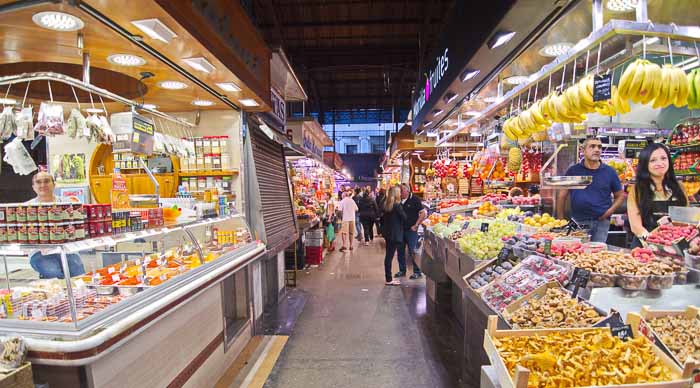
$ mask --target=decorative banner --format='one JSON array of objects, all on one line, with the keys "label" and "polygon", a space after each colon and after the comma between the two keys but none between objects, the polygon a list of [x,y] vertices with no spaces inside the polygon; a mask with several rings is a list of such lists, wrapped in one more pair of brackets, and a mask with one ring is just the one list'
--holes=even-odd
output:
[{"label": "decorative banner", "polygon": [[87,185],[86,168],[86,159],[84,153],[80,153],[76,154],[58,154],[53,156],[51,163],[51,170],[53,174],[55,183],[58,185]]}]

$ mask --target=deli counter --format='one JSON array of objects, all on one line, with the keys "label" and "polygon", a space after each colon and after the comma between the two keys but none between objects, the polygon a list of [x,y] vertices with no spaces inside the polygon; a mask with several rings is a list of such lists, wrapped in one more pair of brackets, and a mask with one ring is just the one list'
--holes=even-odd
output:
[{"label": "deli counter", "polygon": [[[247,266],[262,256],[265,244],[254,240],[243,215],[225,216],[55,245],[0,244],[2,283],[0,310],[0,334],[24,336],[28,347],[28,358],[33,364],[36,376],[66,386],[133,386],[137,380],[141,386],[162,386],[182,381],[191,386],[212,386],[212,376],[219,376],[252,335],[252,273]],[[42,279],[52,269],[58,278]],[[187,376],[193,368],[197,370],[193,376]]]}]

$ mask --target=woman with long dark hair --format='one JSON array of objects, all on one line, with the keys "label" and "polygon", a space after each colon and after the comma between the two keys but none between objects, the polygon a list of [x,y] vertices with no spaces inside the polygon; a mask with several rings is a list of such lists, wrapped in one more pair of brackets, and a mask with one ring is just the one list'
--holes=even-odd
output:
[{"label": "woman with long dark hair", "polygon": [[385,270],[385,285],[401,285],[397,279],[392,279],[392,264],[393,258],[399,248],[403,247],[404,235],[404,227],[407,217],[401,204],[401,192],[400,187],[396,186],[389,189],[387,192],[383,207],[384,213],[383,235],[386,243],[386,247],[384,264]]},{"label": "woman with long dark hair", "polygon": [[632,245],[634,247],[643,245],[642,241],[646,240],[651,230],[655,229],[659,220],[668,214],[669,206],[688,206],[688,198],[676,178],[668,148],[660,143],[651,143],[640,152],[635,185],[630,191],[627,201],[627,211],[631,230],[634,235]]}]

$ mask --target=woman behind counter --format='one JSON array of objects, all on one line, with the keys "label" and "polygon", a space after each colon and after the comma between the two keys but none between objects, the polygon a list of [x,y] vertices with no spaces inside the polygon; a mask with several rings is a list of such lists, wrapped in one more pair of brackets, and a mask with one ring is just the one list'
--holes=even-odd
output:
[{"label": "woman behind counter", "polygon": [[651,143],[640,152],[636,175],[636,183],[631,189],[627,199],[627,211],[631,230],[634,236],[632,246],[637,247],[642,245],[642,241],[646,240],[651,230],[655,229],[659,220],[663,217],[668,215],[669,206],[688,206],[688,199],[676,178],[669,151],[664,144],[656,143]]}]

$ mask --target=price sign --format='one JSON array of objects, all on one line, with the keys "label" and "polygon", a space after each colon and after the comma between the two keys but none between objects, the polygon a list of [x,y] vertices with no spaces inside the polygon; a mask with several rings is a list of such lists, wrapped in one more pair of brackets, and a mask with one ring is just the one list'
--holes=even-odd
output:
[{"label": "price sign", "polygon": [[573,295],[575,298],[578,294],[580,288],[584,288],[586,287],[590,277],[590,271],[582,268],[576,268],[573,273],[571,281],[574,285]]},{"label": "price sign", "polygon": [[606,101],[611,99],[612,74],[608,74],[604,75],[597,75],[594,77],[593,92],[593,102],[602,101]]},{"label": "price sign", "polygon": [[629,338],[633,338],[633,332],[631,327],[629,324],[617,327],[612,327],[610,328],[612,335],[619,338],[624,341],[627,341]]},{"label": "price sign", "polygon": [[111,274],[115,272],[115,268],[113,267],[109,267],[108,270],[108,274]]},{"label": "price sign", "polygon": [[455,217],[455,215],[453,214],[449,216],[448,220],[448,224],[450,224],[454,221]]},{"label": "price sign", "polygon": [[552,244],[551,240],[545,240],[544,250],[544,254],[546,255],[550,255],[551,253],[551,244]]},{"label": "price sign", "polygon": [[484,233],[488,232],[489,228],[489,224],[487,223],[482,223],[480,228],[481,232],[485,232]]},{"label": "price sign", "polygon": [[610,315],[602,321],[594,325],[594,327],[617,327],[624,326],[624,321],[621,316],[619,312],[613,310]]},{"label": "price sign", "polygon": [[497,263],[500,264],[504,261],[506,261],[510,255],[510,249],[506,247],[502,248],[497,257]]},{"label": "price sign", "polygon": [[165,274],[161,274],[159,277],[161,281],[166,281],[167,279],[167,275]]},{"label": "price sign", "polygon": [[468,229],[469,225],[469,223],[467,220],[462,226],[461,230],[463,231]]},{"label": "price sign", "polygon": [[119,274],[113,274],[111,278],[113,282],[119,282],[121,280]]}]

